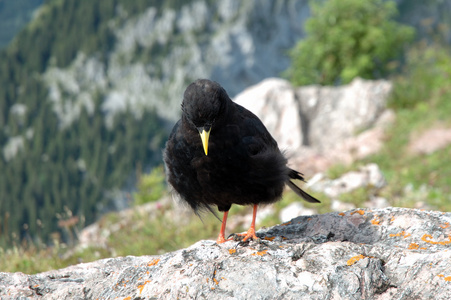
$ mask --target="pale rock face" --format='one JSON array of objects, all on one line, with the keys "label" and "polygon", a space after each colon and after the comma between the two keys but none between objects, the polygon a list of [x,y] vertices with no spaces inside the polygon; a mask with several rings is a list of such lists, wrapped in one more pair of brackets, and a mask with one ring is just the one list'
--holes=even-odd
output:
[{"label": "pale rock face", "polygon": [[385,186],[386,184],[385,178],[378,166],[373,163],[363,166],[357,171],[352,171],[344,174],[339,178],[332,180],[328,179],[324,179],[310,184],[309,186],[314,190],[323,192],[329,197],[333,198],[345,193],[348,193],[358,188],[363,187],[372,187],[376,189],[379,189]]},{"label": "pale rock face", "polygon": [[281,149],[295,149],[302,146],[302,126],[298,104],[296,100],[294,90],[288,82],[282,79],[275,78],[271,78],[263,81],[258,84],[248,88],[235,97],[234,101],[239,104],[247,108],[256,115],[260,117],[268,130],[276,139]]},{"label": "pale rock face", "polygon": [[323,170],[331,165],[331,161],[349,163],[358,158],[362,158],[379,150],[382,144],[383,130],[387,123],[394,121],[393,113],[385,109],[386,102],[391,90],[391,83],[384,80],[370,81],[357,78],[349,84],[337,87],[319,86],[292,87],[288,81],[277,78],[268,78],[258,84],[248,88],[234,98],[235,102],[247,108],[259,117],[276,140],[282,150],[286,151],[288,157],[297,160],[316,162],[318,166],[312,167],[316,171]]},{"label": "pale rock face", "polygon": [[302,87],[297,89],[297,93],[301,104],[301,108],[308,120],[309,128],[309,144],[322,149],[333,147],[340,141],[346,138],[353,136],[358,132],[373,126],[386,108],[386,102],[392,86],[390,82],[383,80],[372,81],[356,78],[350,84],[337,87],[324,87],[316,86]]},{"label": "pale rock face", "polygon": [[248,245],[240,245],[233,240],[219,245],[212,241],[200,241],[187,248],[157,256],[123,257],[111,258],[32,275],[20,273],[0,273],[0,298],[9,299],[31,298],[36,299],[125,299],[355,299],[451,299],[450,273],[451,259],[449,231],[450,213],[390,207],[382,209],[358,210],[309,216],[300,216],[287,223],[258,231],[256,235],[265,240],[261,243],[253,242]]},{"label": "pale rock face", "polygon": [[317,213],[316,210],[305,208],[301,202],[293,202],[293,203],[282,209],[279,215],[280,222],[285,223],[298,216],[304,216],[313,215]]}]

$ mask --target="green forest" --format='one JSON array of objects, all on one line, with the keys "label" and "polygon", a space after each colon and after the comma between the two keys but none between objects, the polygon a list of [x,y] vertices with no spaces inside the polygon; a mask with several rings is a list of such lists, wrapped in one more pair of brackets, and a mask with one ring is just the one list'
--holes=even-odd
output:
[{"label": "green forest", "polygon": [[[101,1],[52,0],[46,2],[35,20],[21,32],[9,46],[0,52],[0,148],[4,147],[13,137],[22,137],[22,145],[13,158],[6,160],[4,155],[0,155],[0,246],[8,246],[14,241],[32,237],[42,239],[45,243],[49,242],[51,232],[64,232],[58,222],[77,215],[79,228],[92,222],[97,218],[96,212],[107,209],[109,202],[108,194],[112,189],[123,187],[127,179],[133,176],[136,165],[150,166],[161,162],[161,152],[167,133],[163,128],[164,121],[153,111],[145,111],[139,120],[130,113],[124,112],[115,116],[113,128],[107,128],[99,106],[104,95],[99,92],[95,97],[95,113],[84,110],[78,120],[63,129],[47,98],[48,91],[39,75],[48,67],[50,58],[60,68],[70,63],[79,51],[106,57],[114,41],[114,35],[107,25],[108,21],[116,16],[118,4],[131,16],[141,11],[150,2],[121,0]],[[25,111],[20,114],[10,113],[13,105],[24,105]],[[169,5],[169,1],[159,1],[160,5]]]}]

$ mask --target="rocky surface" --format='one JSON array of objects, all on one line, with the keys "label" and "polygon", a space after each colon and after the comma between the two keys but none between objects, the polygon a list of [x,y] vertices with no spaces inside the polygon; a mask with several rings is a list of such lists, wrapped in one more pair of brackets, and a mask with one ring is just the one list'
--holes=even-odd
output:
[{"label": "rocky surface", "polygon": [[391,91],[392,85],[389,81],[382,80],[372,81],[357,78],[347,85],[336,87],[309,86],[294,88],[288,81],[277,78],[270,78],[248,88],[234,98],[234,101],[250,110],[258,116],[278,142],[280,148],[285,150],[293,165],[303,170],[307,174],[325,170],[333,164],[340,163],[347,164],[377,152],[382,147],[385,128],[395,120],[394,112],[386,109],[386,102]]},{"label": "rocky surface", "polygon": [[322,149],[333,147],[345,139],[355,135],[357,132],[365,130],[373,126],[382,115],[386,108],[386,102],[391,91],[392,85],[389,81],[383,80],[372,81],[356,78],[348,85],[333,87],[310,86],[298,88],[296,91],[300,101],[299,101],[302,114],[306,119],[304,122],[308,127],[307,145],[313,145],[317,148]]},{"label": "rocky surface", "polygon": [[302,146],[308,146],[321,150],[333,147],[345,139],[353,136],[359,131],[363,131],[375,125],[386,110],[386,101],[391,91],[392,85],[389,81],[381,80],[374,81],[357,78],[347,85],[337,87],[321,86],[309,86],[294,88],[287,80],[276,78],[270,78],[248,88],[234,98],[235,102],[247,108],[259,117],[276,139],[281,148],[298,148]]},{"label": "rocky surface", "polygon": [[218,246],[214,241],[200,241],[188,248],[158,256],[126,257],[112,258],[33,275],[18,273],[0,273],[0,299],[218,299],[449,299],[451,295],[451,213],[398,208],[371,209],[307,216],[301,216],[281,225],[258,231],[258,235],[263,241],[241,245],[233,240]]},{"label": "rocky surface", "polygon": [[372,187],[376,189],[380,189],[386,185],[386,181],[384,176],[378,165],[373,163],[361,167],[356,171],[351,171],[344,174],[338,178],[332,180],[324,177],[324,174],[319,173],[312,178],[307,185],[313,190],[324,193],[327,197],[334,198],[344,193],[348,193],[358,188],[365,187]]}]

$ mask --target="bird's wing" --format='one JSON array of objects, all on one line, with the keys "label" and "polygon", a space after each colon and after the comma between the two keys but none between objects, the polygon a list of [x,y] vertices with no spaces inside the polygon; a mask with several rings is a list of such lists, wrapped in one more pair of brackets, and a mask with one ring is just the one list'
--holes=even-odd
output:
[{"label": "bird's wing", "polygon": [[[271,135],[260,119],[254,114],[250,111],[240,105],[234,103],[236,108],[238,112],[236,115],[235,121],[239,126],[243,137],[252,139],[252,147],[256,148],[255,147],[263,149],[268,147],[272,149],[279,149],[276,141]],[[255,151],[258,149],[253,149],[251,150]]]},{"label": "bird's wing", "polygon": [[175,135],[179,128],[181,123],[181,118],[174,126],[169,136],[168,140],[169,140],[173,139],[174,135]]}]

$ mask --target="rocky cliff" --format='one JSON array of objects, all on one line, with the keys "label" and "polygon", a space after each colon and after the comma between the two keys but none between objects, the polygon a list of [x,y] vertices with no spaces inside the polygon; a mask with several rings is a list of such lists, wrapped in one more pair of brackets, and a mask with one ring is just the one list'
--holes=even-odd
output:
[{"label": "rocky cliff", "polygon": [[234,98],[235,102],[247,108],[259,117],[277,141],[280,148],[286,151],[292,163],[308,173],[323,171],[334,163],[348,164],[356,159],[360,159],[379,150],[383,143],[384,128],[394,120],[394,113],[385,107],[392,88],[391,82],[384,80],[373,81],[356,78],[350,84],[337,87],[319,86],[315,85],[300,87],[293,87],[288,81],[277,78],[268,78],[257,84],[246,89]]},{"label": "rocky cliff", "polygon": [[253,242],[243,245],[233,241],[218,245],[212,241],[200,241],[188,248],[158,256],[126,257],[106,259],[34,275],[18,273],[0,273],[0,298],[5,299],[237,299],[449,299],[451,295],[451,249],[451,213],[398,208],[373,209],[355,210],[339,213],[298,217],[278,226],[258,231],[261,242]]},{"label": "rocky cliff", "polygon": [[136,17],[127,19],[123,22],[114,19],[110,22],[116,36],[116,41],[108,57],[88,56],[81,52],[68,68],[50,67],[44,75],[45,81],[50,89],[50,97],[62,122],[69,124],[77,118],[81,107],[93,108],[92,99],[97,92],[105,96],[101,110],[109,115],[109,120],[116,112],[130,109],[139,118],[143,109],[155,108],[161,116],[174,121],[178,118],[181,98],[184,90],[189,83],[199,78],[207,78],[220,82],[232,96],[250,85],[254,84],[267,77],[278,75],[290,65],[287,52],[303,35],[303,24],[309,13],[307,1],[276,0],[268,1],[243,1],[228,0],[215,3],[200,0],[187,2],[179,8],[168,7],[164,9],[149,7]]}]

